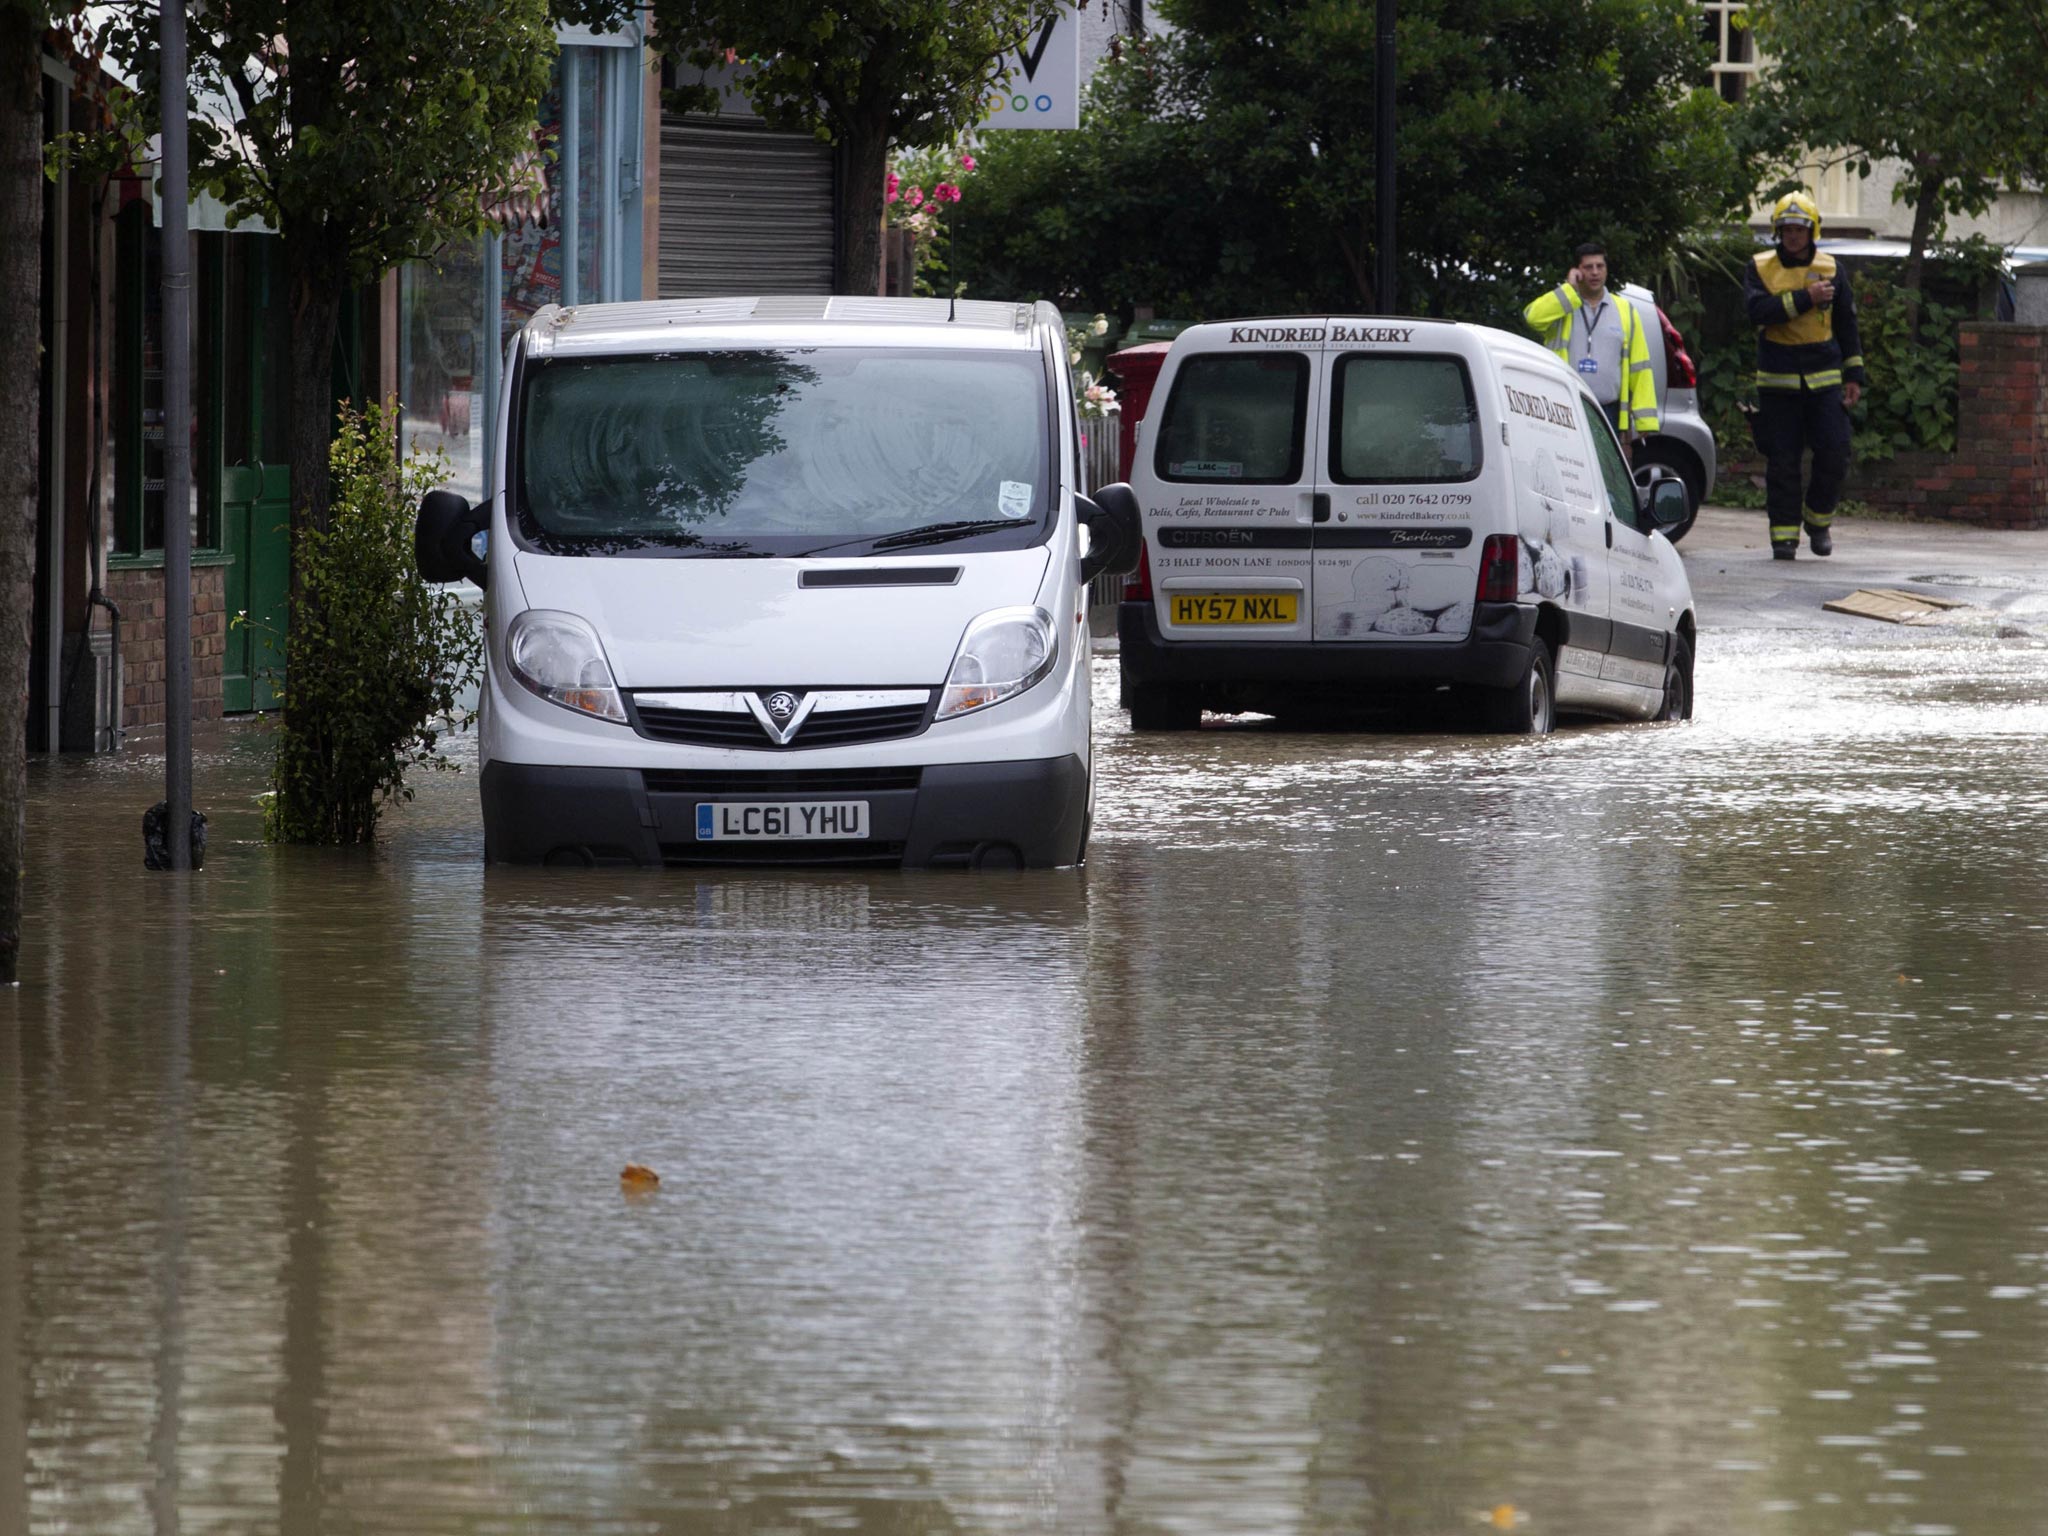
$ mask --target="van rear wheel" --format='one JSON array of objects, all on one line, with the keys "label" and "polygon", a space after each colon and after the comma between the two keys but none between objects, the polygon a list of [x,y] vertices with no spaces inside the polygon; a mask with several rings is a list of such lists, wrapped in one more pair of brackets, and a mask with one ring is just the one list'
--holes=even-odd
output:
[{"label": "van rear wheel", "polygon": [[1201,710],[1199,697],[1190,690],[1156,685],[1132,686],[1128,691],[1127,704],[1132,730],[1142,732],[1188,731],[1200,727]]},{"label": "van rear wheel", "polygon": [[1487,728],[1494,733],[1520,735],[1550,734],[1555,724],[1554,675],[1548,645],[1539,640],[1532,648],[1526,670],[1519,681],[1502,688],[1488,690],[1484,697],[1484,711]]}]

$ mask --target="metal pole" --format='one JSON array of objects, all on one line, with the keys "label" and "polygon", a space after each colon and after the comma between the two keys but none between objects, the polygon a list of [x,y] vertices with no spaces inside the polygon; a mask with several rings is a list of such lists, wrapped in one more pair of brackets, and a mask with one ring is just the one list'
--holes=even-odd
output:
[{"label": "metal pole", "polygon": [[558,142],[561,171],[562,205],[560,209],[562,266],[561,303],[572,307],[584,301],[580,279],[580,174],[582,150],[580,68],[583,50],[564,48],[559,55],[561,115],[561,127]]},{"label": "metal pole", "polygon": [[1396,244],[1395,171],[1396,0],[1377,0],[1376,107],[1375,157],[1376,161],[1377,267],[1376,285],[1381,313],[1390,315],[1398,313],[1395,259]]},{"label": "metal pole", "polygon": [[162,192],[162,290],[164,397],[164,606],[167,842],[172,870],[189,870],[192,800],[191,677],[191,300],[187,194],[188,190],[185,15],[184,0],[160,7]]}]

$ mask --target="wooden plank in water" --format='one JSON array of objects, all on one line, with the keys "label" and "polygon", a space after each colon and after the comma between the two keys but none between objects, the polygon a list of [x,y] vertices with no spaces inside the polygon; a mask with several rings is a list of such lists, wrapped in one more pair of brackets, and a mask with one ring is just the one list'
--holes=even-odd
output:
[{"label": "wooden plank in water", "polygon": [[1871,618],[1897,624],[1924,624],[1938,621],[1949,611],[1967,606],[1963,601],[1893,589],[1859,589],[1843,597],[1823,602],[1824,610]]}]

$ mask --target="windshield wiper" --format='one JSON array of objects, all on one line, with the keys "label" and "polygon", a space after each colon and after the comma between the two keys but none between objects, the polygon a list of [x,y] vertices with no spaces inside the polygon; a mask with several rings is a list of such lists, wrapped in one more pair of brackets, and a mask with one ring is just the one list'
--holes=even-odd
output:
[{"label": "windshield wiper", "polygon": [[856,545],[866,544],[875,551],[925,544],[941,543],[979,533],[1017,528],[1028,524],[1029,519],[993,519],[941,521],[871,538],[865,536],[837,541],[798,552],[793,558],[805,558]]},{"label": "windshield wiper", "polygon": [[943,521],[883,536],[872,541],[876,550],[921,544],[945,542],[979,533],[1023,526],[1022,519],[992,519]]}]

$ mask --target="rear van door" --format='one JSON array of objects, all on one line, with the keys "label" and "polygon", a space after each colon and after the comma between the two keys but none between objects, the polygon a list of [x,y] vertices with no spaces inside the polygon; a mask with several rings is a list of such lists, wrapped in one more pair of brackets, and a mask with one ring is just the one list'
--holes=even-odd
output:
[{"label": "rear van door", "polygon": [[1484,536],[1501,522],[1487,495],[1490,481],[1505,477],[1488,463],[1474,365],[1456,329],[1430,323],[1332,320],[1326,361],[1324,474],[1330,514],[1315,527],[1315,640],[1343,642],[1457,642],[1470,633]]},{"label": "rear van door", "polygon": [[1159,631],[1167,640],[1307,641],[1312,634],[1311,544],[1318,489],[1312,432],[1322,381],[1324,321],[1292,320],[1204,326],[1182,336],[1187,348],[1173,357],[1143,489],[1143,516]]}]

